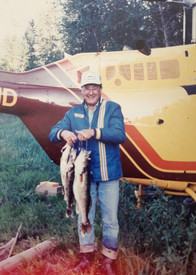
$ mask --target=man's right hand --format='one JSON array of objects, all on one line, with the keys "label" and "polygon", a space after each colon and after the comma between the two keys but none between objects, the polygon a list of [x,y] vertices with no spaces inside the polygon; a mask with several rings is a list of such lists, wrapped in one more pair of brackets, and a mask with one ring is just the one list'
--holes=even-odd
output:
[{"label": "man's right hand", "polygon": [[63,130],[61,133],[61,137],[71,146],[75,143],[77,139],[76,135],[72,132],[67,130]]}]

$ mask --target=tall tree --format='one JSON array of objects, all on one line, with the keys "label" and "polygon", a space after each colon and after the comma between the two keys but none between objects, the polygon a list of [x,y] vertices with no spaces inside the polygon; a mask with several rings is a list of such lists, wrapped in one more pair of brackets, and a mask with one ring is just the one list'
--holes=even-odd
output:
[{"label": "tall tree", "polygon": [[1,45],[0,58],[0,67],[2,70],[16,72],[21,72],[25,70],[27,66],[28,62],[27,47],[26,41],[23,40],[23,39],[16,36],[12,36],[11,38],[8,38],[3,41]]},{"label": "tall tree", "polygon": [[36,19],[31,22],[28,29],[25,34],[25,37],[28,44],[29,50],[29,64],[28,69],[30,69],[50,63],[55,61],[64,57],[64,45],[62,41],[62,36],[60,33],[59,29],[61,17],[60,10],[58,9],[59,5],[55,4],[58,2],[52,1],[54,2],[49,2],[47,7],[39,18]]},{"label": "tall tree", "polygon": [[28,46],[28,58],[29,62],[27,68],[25,69],[29,70],[35,68],[39,62],[38,57],[36,54],[36,41],[38,40],[38,36],[36,32],[35,23],[35,22],[33,19],[30,23],[29,21],[29,26],[25,33],[25,36],[24,36]]},{"label": "tall tree", "polygon": [[91,1],[87,0],[81,1],[73,1],[68,0],[62,1],[63,11],[63,21],[61,30],[64,38],[64,42],[67,46],[67,51],[72,54],[80,52],[88,51],[86,52],[95,51],[100,51],[102,45],[101,42],[101,33],[102,33],[101,29],[104,28],[104,19],[102,9],[103,11],[103,0],[99,0]]}]

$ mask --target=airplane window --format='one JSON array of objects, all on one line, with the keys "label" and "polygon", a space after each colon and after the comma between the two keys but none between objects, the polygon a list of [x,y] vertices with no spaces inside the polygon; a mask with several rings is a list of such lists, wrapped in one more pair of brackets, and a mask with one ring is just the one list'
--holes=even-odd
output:
[{"label": "airplane window", "polygon": [[115,75],[116,74],[116,70],[115,66],[108,66],[106,69],[106,77],[108,81],[112,79]]},{"label": "airplane window", "polygon": [[141,63],[136,63],[138,64],[134,64],[134,79],[137,80],[144,80],[144,71],[143,64]]},{"label": "airplane window", "polygon": [[157,78],[157,70],[156,63],[154,62],[150,62],[148,63],[147,64],[147,75],[149,80],[156,80]]},{"label": "airplane window", "polygon": [[180,75],[180,73],[179,64],[177,60],[167,60],[163,61],[160,61],[160,67],[161,79],[174,79],[179,77]]},{"label": "airplane window", "polygon": [[130,65],[119,65],[119,69],[120,75],[122,75],[125,79],[130,80],[131,80],[131,76]]}]

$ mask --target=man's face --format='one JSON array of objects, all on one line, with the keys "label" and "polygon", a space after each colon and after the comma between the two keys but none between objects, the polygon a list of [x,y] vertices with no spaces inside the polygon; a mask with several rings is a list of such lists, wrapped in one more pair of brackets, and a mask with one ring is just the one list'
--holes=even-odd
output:
[{"label": "man's face", "polygon": [[85,101],[88,107],[94,107],[98,101],[101,95],[101,91],[102,91],[101,87],[99,85],[91,84],[87,84],[89,85],[84,85],[82,88],[82,94]]}]

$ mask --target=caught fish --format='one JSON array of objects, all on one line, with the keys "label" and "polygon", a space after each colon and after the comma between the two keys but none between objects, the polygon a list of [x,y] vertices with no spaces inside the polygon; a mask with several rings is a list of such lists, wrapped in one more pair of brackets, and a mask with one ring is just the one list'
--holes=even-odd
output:
[{"label": "caught fish", "polygon": [[82,220],[81,231],[83,235],[87,232],[91,232],[91,226],[90,222],[88,218],[88,214],[91,206],[90,187],[90,181],[89,166],[91,151],[86,151],[85,149],[81,149],[81,150],[75,162],[75,175],[73,187],[75,199],[77,204],[76,205],[76,212],[81,214]]},{"label": "caught fish", "polygon": [[64,201],[65,199],[67,203],[66,212],[66,217],[70,217],[72,213],[72,211],[71,207],[74,200],[73,186],[74,178],[74,164],[77,154],[76,150],[69,145],[67,143],[62,149],[62,154],[60,162],[60,165],[61,179],[64,191]]}]

